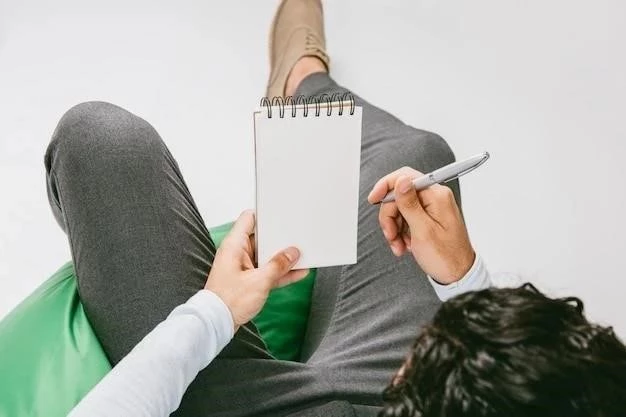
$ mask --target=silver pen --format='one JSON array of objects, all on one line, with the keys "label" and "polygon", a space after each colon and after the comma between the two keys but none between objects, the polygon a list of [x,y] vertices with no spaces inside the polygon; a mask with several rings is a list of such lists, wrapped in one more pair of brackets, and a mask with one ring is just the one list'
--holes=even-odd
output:
[{"label": "silver pen", "polygon": [[[463,161],[455,162],[438,169],[432,172],[411,180],[416,191],[424,189],[435,184],[445,183],[453,180],[474,170],[484,163],[490,156],[488,152],[484,152],[474,156]],[[395,201],[395,196],[392,190],[377,204]]]}]

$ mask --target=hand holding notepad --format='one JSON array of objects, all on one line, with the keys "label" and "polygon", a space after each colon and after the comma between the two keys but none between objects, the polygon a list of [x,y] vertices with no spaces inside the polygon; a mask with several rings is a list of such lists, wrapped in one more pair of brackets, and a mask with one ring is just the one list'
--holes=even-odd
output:
[{"label": "hand holding notepad", "polygon": [[301,98],[298,104],[275,98],[271,104],[266,98],[265,105],[254,113],[256,177],[256,208],[257,224],[256,235],[257,261],[259,265],[265,264],[275,253],[289,246],[295,246],[301,251],[301,257],[295,268],[321,267],[356,263],[362,107],[355,106],[351,95],[331,100],[328,96],[305,103]]}]

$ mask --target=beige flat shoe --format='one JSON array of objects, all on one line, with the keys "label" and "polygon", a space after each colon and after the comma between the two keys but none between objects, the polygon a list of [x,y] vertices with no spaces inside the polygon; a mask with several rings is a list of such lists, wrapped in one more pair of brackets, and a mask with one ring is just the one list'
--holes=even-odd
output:
[{"label": "beige flat shoe", "polygon": [[319,58],[329,70],[329,58],[325,49],[325,42],[322,5],[320,0],[283,0],[280,5],[274,17],[270,34],[270,75],[267,90],[267,97],[279,96],[283,98],[288,76],[297,61],[304,56],[311,56]]}]

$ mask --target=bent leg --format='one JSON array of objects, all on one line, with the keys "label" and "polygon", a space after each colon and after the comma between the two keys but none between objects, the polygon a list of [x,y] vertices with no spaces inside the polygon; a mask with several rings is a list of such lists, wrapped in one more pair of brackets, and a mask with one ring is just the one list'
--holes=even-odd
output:
[{"label": "bent leg", "polygon": [[[363,107],[363,114],[358,228],[358,259],[356,264],[340,267],[323,268],[318,271],[313,297],[308,329],[302,359],[308,363],[325,368],[334,388],[341,398],[356,404],[379,405],[383,389],[402,362],[420,327],[432,317],[440,303],[427,279],[410,254],[397,259],[389,249],[378,224],[378,207],[367,203],[367,196],[377,179],[403,166],[410,166],[425,173],[454,161],[454,156],[446,142],[435,134],[410,127],[391,115],[355,96],[356,104]],[[311,96],[346,92],[324,73],[318,73],[305,78],[296,93]],[[458,182],[449,184],[460,202]]]},{"label": "bent leg", "polygon": [[[77,278],[80,296],[91,324],[111,362],[115,364],[178,305],[183,303],[204,286],[215,252],[215,247],[172,156],[153,127],[138,117],[116,106],[105,103],[85,103],[72,108],[59,123],[45,157],[50,203],[57,219],[68,235]],[[208,367],[202,371],[190,386],[176,415],[183,416],[242,416],[266,413],[275,415],[328,400],[329,391],[309,366],[273,360],[264,347],[253,326],[243,326],[232,341]],[[309,385],[307,391],[295,388]]]},{"label": "bent leg", "polygon": [[[154,128],[144,120],[114,105],[100,102],[82,103],[69,110],[59,122],[45,156],[49,196],[54,215],[68,235],[78,282],[78,288],[87,316],[111,362],[115,364],[178,305],[183,303],[204,286],[215,252],[215,247],[183,179],[177,164]],[[267,357],[260,339],[252,329],[243,329],[227,351],[233,355]]]}]

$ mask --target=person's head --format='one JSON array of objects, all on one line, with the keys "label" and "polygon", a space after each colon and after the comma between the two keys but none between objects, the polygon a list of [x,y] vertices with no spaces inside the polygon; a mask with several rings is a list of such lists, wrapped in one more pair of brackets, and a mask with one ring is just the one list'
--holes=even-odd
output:
[{"label": "person's head", "polygon": [[577,298],[550,299],[529,284],[515,289],[491,289],[463,294],[444,303],[430,324],[424,328],[412,348],[410,355],[383,395],[386,404],[378,416],[385,417],[453,417],[466,416],[599,417],[626,416],[626,347],[614,334],[612,330],[589,323],[583,314],[583,303]]}]

